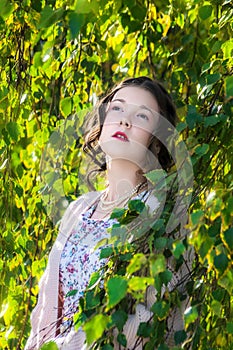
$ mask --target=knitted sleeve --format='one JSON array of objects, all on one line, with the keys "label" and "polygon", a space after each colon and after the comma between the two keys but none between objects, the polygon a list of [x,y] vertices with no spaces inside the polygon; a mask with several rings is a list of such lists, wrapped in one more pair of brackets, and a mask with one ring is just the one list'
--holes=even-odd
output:
[{"label": "knitted sleeve", "polygon": [[25,347],[25,350],[39,349],[42,344],[53,337],[56,331],[57,316],[58,310],[57,311],[58,295],[58,270],[59,258],[61,251],[61,247],[60,240],[63,235],[63,228],[65,224],[69,220],[71,209],[69,206],[63,218],[59,230],[58,238],[56,240],[49,255],[47,266],[43,275],[40,280],[39,285],[39,291],[37,303],[31,314],[30,321],[31,319],[31,331]]},{"label": "knitted sleeve", "polygon": [[88,195],[79,197],[76,201],[72,202],[67,209],[61,221],[58,236],[50,252],[46,269],[39,283],[39,293],[37,303],[31,314],[31,331],[25,347],[25,350],[39,349],[42,344],[54,338],[56,333],[58,312],[58,290],[59,266],[60,256],[64,245],[69,234],[76,222],[78,216],[89,204],[95,197],[96,193],[89,193]]},{"label": "knitted sleeve", "polygon": [[[127,343],[127,347],[125,348],[118,344],[116,340],[118,331],[115,329],[114,350],[142,350],[145,343],[146,343],[147,339],[138,338],[137,334],[138,328],[141,322],[147,322],[151,320],[154,314],[150,310],[152,306],[156,301],[157,290],[152,286],[148,286],[146,294],[146,300],[145,304],[138,304],[136,307],[136,311],[134,315],[129,315],[126,323],[123,329],[123,332],[126,337]],[[194,258],[194,254],[193,249],[190,248],[185,255],[183,263],[177,272],[174,269],[174,261],[173,257],[168,259],[167,268],[173,273],[173,277],[167,287],[168,291],[178,290],[184,294],[187,292],[185,287],[188,280],[190,280],[191,276],[192,263]],[[165,336],[165,343],[169,346],[175,346],[174,336],[175,332],[179,331],[184,329],[184,312],[189,305],[190,299],[187,294],[186,297],[181,303],[173,308],[170,313],[167,320],[167,330]],[[162,296],[165,290],[165,286],[162,290]]]}]

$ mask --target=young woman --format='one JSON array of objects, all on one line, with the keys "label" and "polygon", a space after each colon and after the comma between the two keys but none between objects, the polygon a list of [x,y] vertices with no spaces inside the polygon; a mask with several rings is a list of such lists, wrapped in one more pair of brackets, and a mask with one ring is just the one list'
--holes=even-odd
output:
[{"label": "young woman", "polygon": [[[87,349],[85,342],[85,333],[81,330],[75,332],[72,323],[72,316],[78,309],[79,300],[88,284],[91,274],[100,269],[107,262],[99,259],[100,249],[92,249],[101,240],[109,236],[107,229],[115,223],[117,219],[111,219],[110,215],[114,208],[127,206],[128,201],[135,198],[144,201],[149,210],[151,215],[156,217],[160,204],[144,175],[147,171],[161,167],[167,171],[171,165],[171,158],[164,144],[157,137],[161,122],[160,118],[164,119],[174,126],[177,118],[175,108],[169,95],[161,84],[146,77],[141,77],[125,80],[117,86],[100,102],[97,112],[93,114],[85,140],[84,151],[90,155],[101,171],[106,171],[106,189],[100,192],[94,191],[85,194],[70,204],[62,220],[57,238],[50,253],[46,270],[40,282],[40,290],[37,304],[32,313],[31,318],[32,330],[25,349],[38,349],[45,343],[51,340],[55,341],[59,348],[64,350]],[[137,305],[135,314],[129,316],[124,328],[127,341],[127,349],[142,349],[143,343],[136,335],[140,322],[147,322],[152,316],[150,309],[156,299],[156,290],[151,286],[147,290],[144,304]],[[167,324],[167,344],[174,344],[173,336],[175,331],[183,330],[182,313],[188,301],[184,302],[181,308],[176,308],[169,317]],[[170,290],[174,288],[182,278],[190,272],[188,263],[182,264],[178,272],[173,270],[172,261],[168,259],[168,267],[173,271],[173,277],[170,283]],[[114,349],[123,349],[114,339]],[[76,294],[66,297],[71,290],[77,290]]]}]

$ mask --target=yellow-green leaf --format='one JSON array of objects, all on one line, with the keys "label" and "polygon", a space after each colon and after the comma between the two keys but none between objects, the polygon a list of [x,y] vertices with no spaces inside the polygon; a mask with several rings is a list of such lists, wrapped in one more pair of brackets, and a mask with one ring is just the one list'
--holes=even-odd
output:
[{"label": "yellow-green leaf", "polygon": [[110,317],[106,315],[98,314],[93,317],[84,324],[83,328],[86,334],[87,338],[87,342],[89,345],[93,343],[93,342],[101,337],[103,333],[106,329],[108,322],[109,324],[110,318]]}]

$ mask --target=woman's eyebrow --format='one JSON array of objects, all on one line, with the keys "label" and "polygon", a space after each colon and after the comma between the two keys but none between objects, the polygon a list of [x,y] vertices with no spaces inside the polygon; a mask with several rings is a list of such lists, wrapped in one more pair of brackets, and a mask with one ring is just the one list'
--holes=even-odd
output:
[{"label": "woman's eyebrow", "polygon": [[115,102],[116,101],[124,103],[127,102],[123,99],[115,99],[109,102]]},{"label": "woman's eyebrow", "polygon": [[138,106],[142,109],[146,109],[147,110],[152,114],[154,114],[153,111],[154,110],[152,110],[148,107],[144,105],[140,105],[142,106]]}]

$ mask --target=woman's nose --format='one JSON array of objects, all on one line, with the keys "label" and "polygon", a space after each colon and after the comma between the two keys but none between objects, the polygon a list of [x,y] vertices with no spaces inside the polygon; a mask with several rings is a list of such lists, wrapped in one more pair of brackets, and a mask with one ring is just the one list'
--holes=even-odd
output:
[{"label": "woman's nose", "polygon": [[130,118],[124,117],[122,117],[120,121],[120,125],[125,126],[123,127],[130,128],[131,127],[131,123],[129,119]]}]

